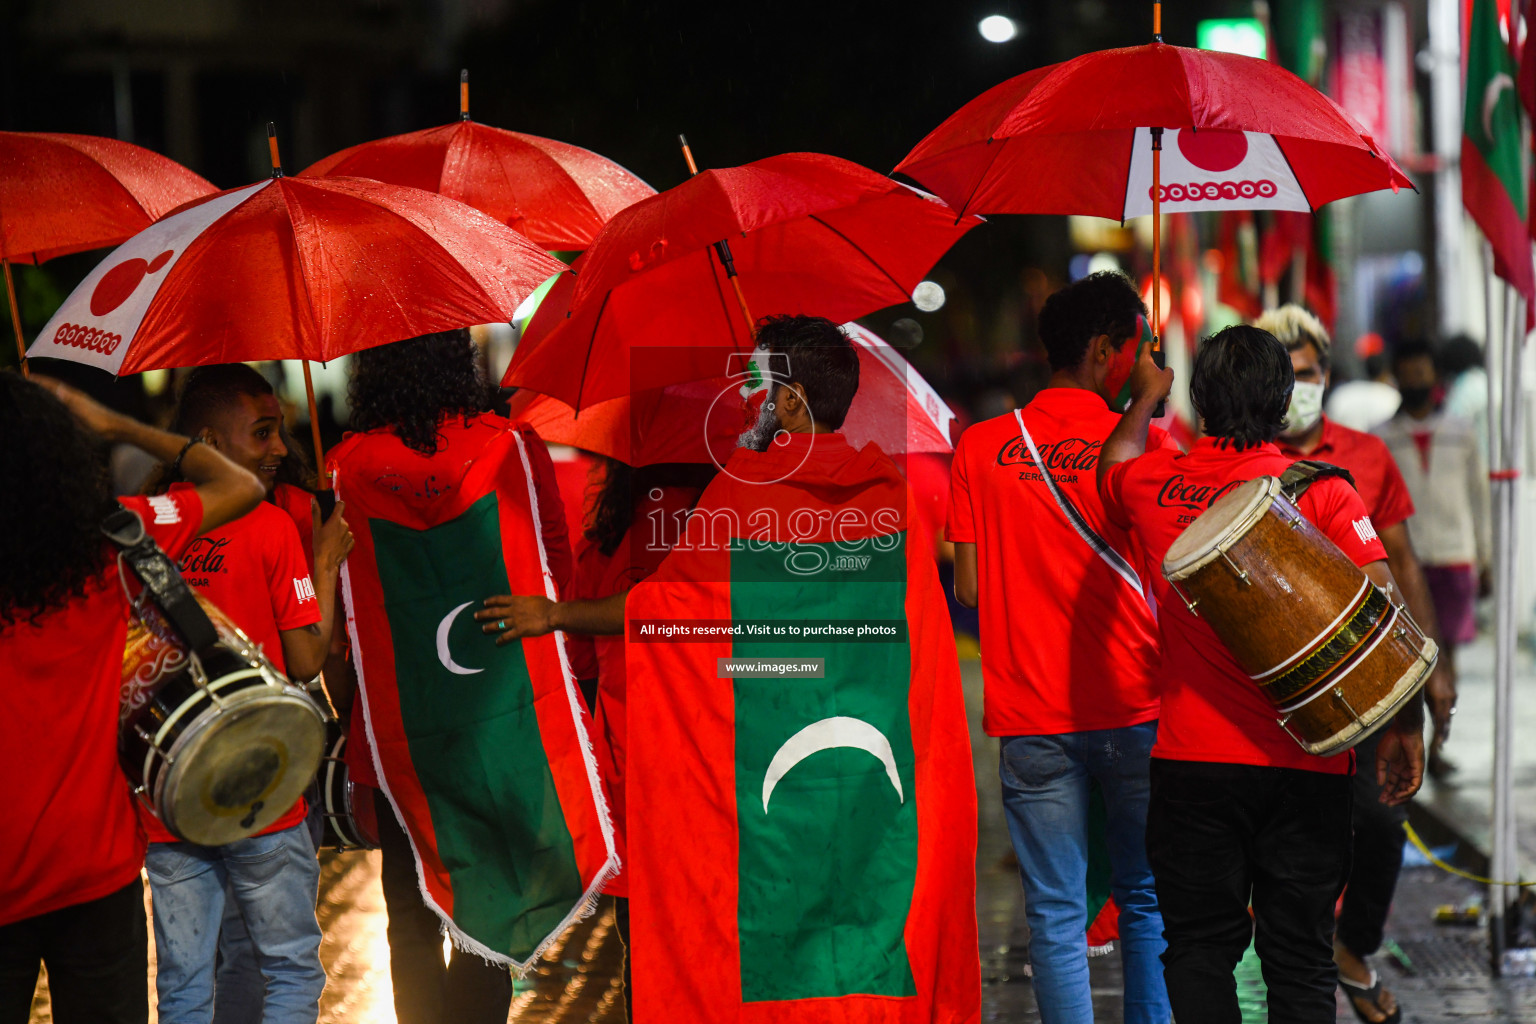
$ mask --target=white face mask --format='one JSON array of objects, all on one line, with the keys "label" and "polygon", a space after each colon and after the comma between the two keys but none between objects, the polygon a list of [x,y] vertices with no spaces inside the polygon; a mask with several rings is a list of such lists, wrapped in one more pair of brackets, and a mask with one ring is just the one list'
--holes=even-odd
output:
[{"label": "white face mask", "polygon": [[1295,437],[1304,434],[1315,426],[1322,414],[1325,385],[1321,383],[1297,381],[1294,386],[1287,413],[1284,436]]}]

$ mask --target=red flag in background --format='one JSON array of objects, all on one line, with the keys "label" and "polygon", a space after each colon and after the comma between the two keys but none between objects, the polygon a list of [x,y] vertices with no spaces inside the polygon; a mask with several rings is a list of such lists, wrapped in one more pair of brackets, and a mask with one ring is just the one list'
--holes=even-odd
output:
[{"label": "red flag in background", "polygon": [[1526,300],[1528,321],[1536,312],[1536,271],[1532,259],[1528,196],[1531,185],[1523,137],[1522,105],[1515,95],[1518,69],[1501,32],[1495,0],[1473,0],[1467,21],[1464,132],[1462,143],[1462,183],[1464,204],[1489,242],[1493,252],[1495,273],[1515,287]]},{"label": "red flag in background", "polygon": [[1247,319],[1255,319],[1264,311],[1259,289],[1255,219],[1252,211],[1225,211],[1220,214],[1220,229],[1218,249],[1222,259],[1218,279],[1218,300]]}]

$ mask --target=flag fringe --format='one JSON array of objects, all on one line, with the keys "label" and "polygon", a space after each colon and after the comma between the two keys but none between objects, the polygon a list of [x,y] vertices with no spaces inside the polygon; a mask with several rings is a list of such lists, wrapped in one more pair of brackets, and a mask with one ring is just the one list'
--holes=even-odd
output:
[{"label": "flag fringe", "polygon": [[[377,778],[397,821],[408,840],[415,864],[418,889],[424,902],[440,919],[441,929],[456,949],[477,955],[486,962],[511,969],[520,979],[526,977],[549,947],[572,925],[593,915],[603,887],[618,874],[622,866],[618,857],[611,813],[600,783],[593,741],[581,720],[574,675],[560,632],[555,634],[564,682],[608,857],[587,888],[561,923],[546,936],[523,962],[490,948],[469,935],[438,905],[428,890],[420,852],[397,806],[381,763],[368,701],[366,679],[357,631],[348,562],[343,562],[340,572],[347,627],[362,704],[364,724]],[[527,478],[532,520],[548,597],[558,600],[543,540],[532,468],[521,435],[514,430],[513,436]],[[338,499],[341,491],[338,480],[335,485]]]}]

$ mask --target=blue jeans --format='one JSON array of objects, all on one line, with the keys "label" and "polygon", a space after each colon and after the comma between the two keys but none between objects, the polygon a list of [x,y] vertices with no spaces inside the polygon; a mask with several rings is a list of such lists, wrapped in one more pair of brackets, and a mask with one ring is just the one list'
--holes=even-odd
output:
[{"label": "blue jeans", "polygon": [[226,904],[226,884],[239,905],[266,987],[261,1019],[264,1024],[314,1024],[326,977],[318,955],[322,935],[314,912],[320,870],[306,828],[301,824],[278,832],[253,837],[216,848],[186,843],[151,843],[145,862],[153,897],[153,916],[158,962],[156,982],[161,1024],[209,1024],[213,1015],[216,951]]},{"label": "blue jeans", "polygon": [[1125,989],[1123,1018],[1126,1024],[1165,1024],[1172,1018],[1159,959],[1166,945],[1145,845],[1145,831],[1149,792],[1149,762],[1157,725],[1155,721],[1125,728],[1053,735],[1002,738],[1000,774],[1005,812],[1025,891],[1034,990],[1044,1024],[1092,1024],[1093,1014],[1086,945],[1086,886],[1090,784],[1097,780],[1105,798],[1112,892],[1120,908],[1119,927]]}]

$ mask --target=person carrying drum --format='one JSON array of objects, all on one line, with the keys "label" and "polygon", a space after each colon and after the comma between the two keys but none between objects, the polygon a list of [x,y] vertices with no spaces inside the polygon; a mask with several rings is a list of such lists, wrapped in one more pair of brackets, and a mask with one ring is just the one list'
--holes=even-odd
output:
[{"label": "person carrying drum", "polygon": [[107,410],[72,388],[40,376],[28,381],[10,372],[0,374],[0,471],[11,484],[0,504],[0,691],[8,708],[0,728],[2,749],[25,753],[26,768],[13,775],[0,825],[0,1022],[27,1022],[41,962],[47,967],[54,1019],[62,1024],[147,1021],[147,934],[139,872],[146,852],[132,794],[117,758],[120,689],[129,610],[112,552],[101,532],[102,521],[114,508],[101,441],[133,444],[165,462],[176,462],[192,486],[170,496],[120,498],[169,557],[179,557],[196,537],[249,513],[264,493],[255,476],[208,447]]},{"label": "person carrying drum", "polygon": [[[303,798],[261,833],[223,846],[209,847],[180,841],[145,809],[140,815],[151,842],[145,861],[153,895],[160,1019],[168,1024],[208,1020],[233,1015],[249,1021],[314,1021],[326,977],[319,958],[321,933],[314,909],[320,875],[313,842],[306,825],[307,803]],[[280,433],[281,409],[270,385],[254,368],[238,363],[196,368],[185,380],[172,425],[224,453],[262,480],[267,499],[246,515],[196,541],[179,562],[186,583],[220,609],[259,646],[276,669],[301,684],[318,674],[330,649],[335,617],[338,572],[353,541],[343,518],[335,512],[315,533],[316,571],[312,577],[295,522],[271,500],[289,453]],[[169,495],[182,490],[171,473]]]},{"label": "person carrying drum", "polygon": [[[1323,414],[1323,397],[1331,378],[1329,334],[1317,318],[1296,304],[1264,312],[1254,325],[1273,334],[1288,350],[1296,381],[1279,447],[1290,458],[1320,460],[1348,471],[1386,551],[1388,565],[1417,624],[1439,644],[1441,640],[1433,602],[1408,532],[1408,520],[1414,513],[1414,503],[1390,450],[1379,437],[1346,427]],[[1379,949],[1402,862],[1407,805],[1381,803],[1375,772],[1366,770],[1354,773],[1354,839],[1352,865],[1338,920],[1334,951],[1342,988],[1358,1018],[1366,1024],[1381,1024],[1401,1017],[1394,995],[1381,987],[1380,977],[1364,960]],[[1456,683],[1452,660],[1443,653],[1424,689],[1437,733],[1448,725],[1456,700]],[[1373,736],[1355,748],[1358,759],[1372,765],[1377,741]]]},{"label": "person carrying drum", "polygon": [[[1097,782],[1105,797],[1113,895],[1118,904],[1126,1022],[1167,1022],[1169,1009],[1159,962],[1163,929],[1144,846],[1149,761],[1160,711],[1153,680],[1158,659],[1156,628],[1127,530],[1106,518],[1094,477],[1101,444],[1121,418],[1107,404],[1123,389],[1136,358],[1144,305],[1125,276],[1107,271],[1085,278],[1050,296],[1039,315],[1039,329],[1053,372],[1050,382],[1026,407],[971,426],[960,438],[953,460],[948,539],[955,543],[955,596],[962,605],[980,609],[985,732],[1000,737],[1003,802],[1026,896],[1034,988],[1044,1024],[1090,1021],[1093,1014],[1086,944],[1090,787]],[[1162,430],[1151,428],[1150,444],[1172,446]]]},{"label": "person carrying drum", "polygon": [[[1211,628],[1159,574],[1156,578],[1162,646],[1162,716],[1152,762],[1146,841],[1169,946],[1163,957],[1170,1001],[1179,1024],[1240,1019],[1233,970],[1252,939],[1262,964],[1272,1020],[1331,1022],[1335,1019],[1334,905],[1345,883],[1351,855],[1352,756],[1320,757],[1307,752],[1277,724],[1277,712]],[[1283,428],[1295,380],[1289,356],[1281,342],[1258,328],[1235,325],[1204,341],[1194,360],[1190,393],[1206,432],[1188,454],[1146,450],[1152,411],[1170,392],[1172,373],[1141,357],[1131,377],[1132,404],[1105,444],[1097,476],[1107,511],[1145,546],[1148,566],[1157,566],[1188,525],[1225,494],[1258,477],[1282,475],[1293,463],[1273,443]],[[1397,588],[1361,497],[1340,477],[1318,478],[1297,501],[1300,514],[1391,596]],[[1423,772],[1422,704],[1416,693],[1379,736],[1375,765],[1383,803],[1402,803],[1418,790]]]}]

